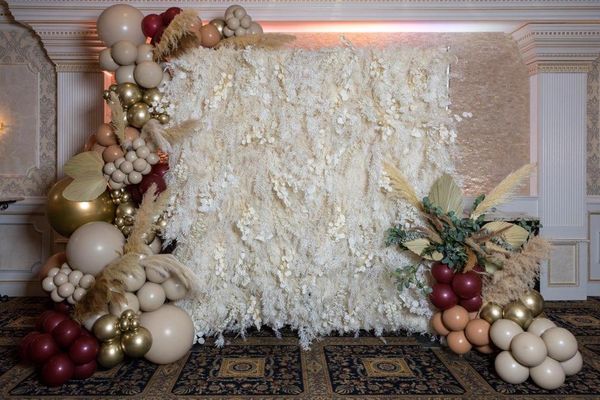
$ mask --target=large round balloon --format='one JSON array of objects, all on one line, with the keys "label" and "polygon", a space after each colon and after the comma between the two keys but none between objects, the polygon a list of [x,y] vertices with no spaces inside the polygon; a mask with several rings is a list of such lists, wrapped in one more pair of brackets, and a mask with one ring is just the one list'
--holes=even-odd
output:
[{"label": "large round balloon", "polygon": [[105,222],[91,222],[82,226],[75,231],[67,243],[66,252],[68,262],[73,269],[96,276],[110,263],[118,258],[122,255],[125,238],[119,229],[113,225]]},{"label": "large round balloon", "polygon": [[112,222],[114,218],[116,208],[111,199],[108,190],[94,200],[80,202],[67,200],[62,194],[65,188],[72,182],[71,178],[66,177],[58,181],[50,190],[48,195],[47,212],[48,219],[50,224],[54,230],[63,236],[68,237],[79,227],[89,222],[98,221]]},{"label": "large round balloon", "polygon": [[187,313],[180,308],[169,304],[165,304],[155,311],[142,314],[140,318],[140,325],[144,327],[151,333],[152,341],[152,345],[149,351],[145,354],[145,358],[154,363],[159,364],[168,364],[176,361],[183,357],[192,346],[194,335],[194,327],[191,319]]},{"label": "large round balloon", "polygon": [[529,368],[525,367],[515,360],[509,351],[503,351],[495,358],[495,369],[499,376],[505,381],[512,384],[519,384],[525,382],[529,376]]},{"label": "large round balloon", "polygon": [[139,10],[129,5],[122,4],[118,4],[107,8],[100,15],[97,21],[97,29],[99,37],[107,46],[111,46],[118,41],[123,40],[127,40],[132,42],[136,45],[144,44],[145,38],[141,28],[141,22],[144,16]]}]

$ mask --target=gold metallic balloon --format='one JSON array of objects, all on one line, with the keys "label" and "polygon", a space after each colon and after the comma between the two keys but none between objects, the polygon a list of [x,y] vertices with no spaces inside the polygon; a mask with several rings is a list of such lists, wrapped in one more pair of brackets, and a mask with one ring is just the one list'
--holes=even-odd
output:
[{"label": "gold metallic balloon", "polygon": [[501,306],[496,303],[490,302],[482,307],[479,313],[479,317],[484,320],[491,324],[493,324],[497,320],[502,318],[503,314],[503,310]]},{"label": "gold metallic balloon", "polygon": [[134,83],[127,82],[118,85],[116,92],[118,95],[123,106],[126,107],[130,107],[136,103],[142,100],[142,92],[140,88]]},{"label": "gold metallic balloon", "polygon": [[519,325],[524,329],[527,329],[533,320],[533,316],[531,312],[522,302],[518,301],[514,301],[504,306],[503,314],[503,318],[511,320],[515,322]]},{"label": "gold metallic balloon", "polygon": [[527,293],[521,298],[521,302],[530,310],[534,318],[538,316],[542,313],[544,306],[544,299],[540,293],[534,290],[532,290]]},{"label": "gold metallic balloon", "polygon": [[120,340],[112,340],[102,343],[97,356],[97,360],[100,365],[106,368],[111,368],[117,365],[122,362],[124,358],[124,354],[123,350],[121,346]]},{"label": "gold metallic balloon", "polygon": [[142,96],[142,101],[148,105],[151,106],[155,103],[160,103],[160,102],[162,98],[162,93],[156,88],[152,88],[144,91],[143,98]]},{"label": "gold metallic balloon", "polygon": [[113,92],[117,90],[118,85],[114,84],[113,84],[111,85],[110,85],[108,90],[110,91],[114,91]]},{"label": "gold metallic balloon", "polygon": [[168,114],[164,113],[158,115],[158,121],[162,124],[166,124],[170,121],[170,117]]},{"label": "gold metallic balloon", "polygon": [[121,217],[116,217],[114,221],[114,225],[115,225],[119,228],[125,226],[125,222],[123,218]]},{"label": "gold metallic balloon", "polygon": [[127,111],[127,120],[129,124],[137,128],[142,128],[145,123],[151,118],[148,105],[142,102],[138,102],[129,107]]},{"label": "gold metallic balloon", "polygon": [[126,319],[121,318],[119,321],[119,327],[121,332],[125,332],[130,330],[130,320],[125,318]]},{"label": "gold metallic balloon", "polygon": [[120,319],[132,319],[137,318],[136,312],[130,309],[127,309],[123,311],[120,316]]},{"label": "gold metallic balloon", "polygon": [[104,90],[103,93],[103,99],[106,100],[110,99],[110,91],[108,90]]},{"label": "gold metallic balloon", "polygon": [[129,202],[127,203],[122,203],[118,206],[116,210],[116,214],[115,214],[117,218],[122,218],[125,220],[129,219],[127,217],[133,218],[135,215],[137,211],[137,209],[133,203]]},{"label": "gold metallic balloon", "polygon": [[72,182],[71,178],[65,177],[57,182],[50,190],[48,194],[47,210],[47,216],[50,224],[55,231],[66,237],[70,236],[77,228],[89,222],[100,221],[111,223],[114,217],[116,207],[113,203],[109,193],[105,192],[94,200],[81,202],[67,200],[62,194],[65,188]]},{"label": "gold metallic balloon", "polygon": [[111,314],[106,314],[98,319],[93,326],[93,333],[96,338],[101,341],[109,341],[115,338],[120,335],[119,324],[119,319],[115,316]]},{"label": "gold metallic balloon", "polygon": [[132,230],[132,226],[126,225],[121,228],[121,232],[122,232],[125,237],[126,235],[126,237],[130,235]]},{"label": "gold metallic balloon", "polygon": [[140,326],[137,329],[127,332],[121,336],[121,345],[126,355],[133,358],[139,358],[144,356],[149,350],[152,344],[152,334],[145,328]]},{"label": "gold metallic balloon", "polygon": [[222,19],[217,18],[210,21],[210,24],[214,25],[217,29],[218,30],[220,35],[221,35],[221,40],[224,36],[223,33],[223,29],[226,25],[225,21]]}]

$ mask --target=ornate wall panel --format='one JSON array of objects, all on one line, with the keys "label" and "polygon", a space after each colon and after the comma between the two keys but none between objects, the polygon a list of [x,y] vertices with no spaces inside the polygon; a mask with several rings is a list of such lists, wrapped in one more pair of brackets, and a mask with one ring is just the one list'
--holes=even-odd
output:
[{"label": "ornate wall panel", "polygon": [[587,105],[587,195],[600,195],[600,125],[599,121],[600,107],[600,59],[597,59],[592,65],[591,69],[588,75],[588,85],[587,90],[588,94]]}]

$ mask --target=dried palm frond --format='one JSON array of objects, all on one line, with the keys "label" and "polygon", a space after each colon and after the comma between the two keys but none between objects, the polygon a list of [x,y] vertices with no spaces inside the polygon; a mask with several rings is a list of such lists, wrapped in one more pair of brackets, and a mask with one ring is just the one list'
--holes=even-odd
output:
[{"label": "dried palm frond", "polygon": [[503,268],[490,275],[485,275],[482,295],[484,302],[494,302],[503,305],[520,298],[528,291],[533,288],[536,278],[539,274],[540,263],[549,257],[551,247],[549,242],[538,236],[534,236],[523,247],[522,251],[507,258],[503,261]]},{"label": "dried palm frond", "polygon": [[272,49],[281,47],[293,41],[297,38],[292,35],[277,33],[264,33],[262,34],[239,36],[235,36],[221,40],[215,47],[216,49],[221,48],[228,48],[243,49],[249,46],[257,48],[268,49]]},{"label": "dried palm frond", "polygon": [[154,55],[157,60],[163,60],[169,57],[177,57],[189,49],[199,47],[201,43],[197,35],[201,26],[201,22],[198,17],[198,12],[194,10],[184,10],[174,18],[164,31],[159,42],[154,49]]},{"label": "dried palm frond", "polygon": [[109,107],[111,111],[111,122],[110,124],[118,140],[119,144],[123,147],[125,140],[125,136],[124,131],[126,126],[125,123],[125,115],[118,96],[115,92],[110,92]]},{"label": "dried palm frond", "polygon": [[422,210],[422,204],[412,186],[398,169],[393,165],[391,163],[385,162],[384,167],[385,174],[389,177],[391,185],[397,195],[405,200],[410,204],[419,210]]},{"label": "dried palm frond", "polygon": [[444,174],[436,180],[432,186],[429,193],[429,199],[433,205],[440,207],[443,213],[446,214],[452,210],[456,216],[462,215],[463,209],[463,201],[462,192],[451,176],[447,174]]},{"label": "dried palm frond", "polygon": [[535,168],[535,164],[527,164],[516,171],[510,174],[499,183],[471,213],[471,218],[475,219],[476,218],[491,208],[500,204],[508,200],[514,193],[522,181],[530,175]]}]

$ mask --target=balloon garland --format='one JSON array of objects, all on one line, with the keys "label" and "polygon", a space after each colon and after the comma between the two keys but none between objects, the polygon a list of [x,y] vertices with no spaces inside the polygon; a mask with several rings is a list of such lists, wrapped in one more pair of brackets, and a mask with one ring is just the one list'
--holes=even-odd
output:
[{"label": "balloon garland", "polygon": [[[170,151],[169,140],[194,127],[193,121],[169,129],[171,107],[163,98],[161,88],[171,79],[163,63],[195,47],[217,48],[227,46],[242,48],[249,45],[276,48],[294,37],[266,33],[241,5],[228,6],[222,17],[203,24],[196,11],[172,7],[159,14],[144,15],[131,5],[119,4],[104,9],[97,21],[97,31],[106,48],[99,53],[99,67],[114,76],[115,83],[102,93],[110,108],[112,121],[99,126],[87,141],[83,152],[73,157],[65,166],[67,177],[57,182],[48,193],[48,218],[53,229],[68,239],[66,254],[54,254],[43,268],[42,286],[61,311],[47,311],[39,317],[36,331],[25,336],[20,346],[21,359],[40,367],[42,382],[55,387],[71,379],[84,379],[92,375],[98,365],[113,369],[127,358],[143,357],[158,364],[169,364],[186,355],[194,339],[194,326],[188,314],[174,304],[194,291],[194,276],[171,255],[163,253],[161,236],[168,223],[168,190],[164,178],[169,169],[164,151]],[[542,316],[544,300],[540,294],[528,288],[494,288],[493,279],[517,264],[536,267],[547,252],[547,245],[520,225],[501,221],[484,221],[484,213],[509,197],[513,190],[534,168],[528,165],[508,177],[486,196],[478,196],[468,217],[463,216],[461,191],[450,176],[443,176],[435,183],[428,197],[419,200],[400,172],[389,164],[385,169],[393,191],[420,212],[427,227],[393,227],[388,234],[388,243],[417,255],[423,263],[397,271],[399,290],[417,287],[438,311],[431,318],[432,331],[444,338],[451,352],[465,354],[474,348],[485,355],[501,351],[495,358],[495,370],[504,381],[516,384],[531,378],[540,388],[553,389],[581,370],[583,361],[574,335]],[[425,268],[434,280],[432,288],[416,273]],[[71,304],[75,306],[73,320],[68,315]]]}]

